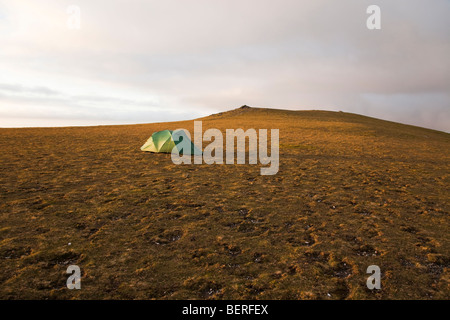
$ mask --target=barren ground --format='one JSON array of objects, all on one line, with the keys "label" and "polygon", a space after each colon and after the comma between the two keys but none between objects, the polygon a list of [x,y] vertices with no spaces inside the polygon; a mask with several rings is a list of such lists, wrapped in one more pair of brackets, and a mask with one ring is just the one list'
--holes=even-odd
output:
[{"label": "barren ground", "polygon": [[[183,128],[193,131],[193,121],[142,125],[57,128],[0,129],[0,298],[5,299],[408,299],[450,299],[449,187],[450,183],[450,134],[346,113],[315,111],[288,111],[250,108],[242,109],[203,118],[203,129],[252,128],[280,128],[280,171],[274,176],[260,176],[259,165],[173,165],[169,154],[142,153],[139,148],[155,130]],[[82,290],[67,290],[65,269],[72,264],[80,266],[82,273]],[[366,267],[377,264],[382,270],[382,289],[371,291],[366,288]]]}]

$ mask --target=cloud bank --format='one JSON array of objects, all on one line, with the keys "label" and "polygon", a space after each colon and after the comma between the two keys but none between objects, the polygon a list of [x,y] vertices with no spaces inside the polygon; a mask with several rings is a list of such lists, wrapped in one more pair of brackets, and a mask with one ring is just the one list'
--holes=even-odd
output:
[{"label": "cloud bank", "polygon": [[[367,8],[372,2],[362,0],[258,1],[253,0],[199,1],[168,0],[164,1],[95,1],[19,0],[0,4],[0,126],[136,123],[190,119],[244,105],[290,109],[318,109],[347,111],[450,132],[450,126],[450,2],[443,0],[428,2],[418,0],[376,1],[381,8],[382,30],[366,29]],[[73,4],[79,6],[81,13],[81,30],[72,30],[67,27],[67,7]]]}]

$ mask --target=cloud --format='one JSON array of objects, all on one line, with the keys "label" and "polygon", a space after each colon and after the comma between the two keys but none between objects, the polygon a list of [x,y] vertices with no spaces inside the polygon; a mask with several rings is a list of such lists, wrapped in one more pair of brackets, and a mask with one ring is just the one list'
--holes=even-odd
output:
[{"label": "cloud", "polygon": [[31,87],[27,87],[20,85],[4,84],[0,84],[0,91],[19,94],[18,93],[22,94],[26,93],[33,94],[52,95],[56,95],[59,93],[58,92],[49,88],[42,86]]},{"label": "cloud", "polygon": [[67,120],[73,119],[74,123],[78,123],[82,120],[87,123],[93,124],[132,123],[145,123],[159,121],[166,121],[183,120],[193,116],[200,116],[200,114],[195,112],[191,114],[183,112],[175,112],[171,109],[161,113],[161,108],[156,100],[132,100],[125,98],[111,96],[89,95],[73,95],[59,91],[55,91],[45,87],[27,87],[19,85],[0,84],[0,115],[8,126],[7,121],[12,118],[14,123],[18,123],[18,119],[22,118],[29,122],[31,118],[33,123],[39,123],[35,120],[42,119],[54,125],[58,119],[70,124]]},{"label": "cloud", "polygon": [[49,107],[52,113],[98,119],[112,117],[119,122],[121,116],[130,121],[149,117],[149,121],[164,121],[162,114],[194,116],[205,115],[246,104],[257,106],[296,109],[337,109],[450,131],[450,74],[449,1],[435,0],[432,5],[419,0],[378,1],[382,15],[382,30],[371,31],[366,28],[366,8],[373,2],[364,0],[266,1],[247,0],[209,1],[205,0],[129,1],[76,1],[81,10],[81,29],[77,31],[66,28],[68,1],[44,0],[38,3],[24,0],[0,5],[0,70],[0,95],[0,112],[5,116],[17,117],[17,104],[23,111],[49,118]]}]

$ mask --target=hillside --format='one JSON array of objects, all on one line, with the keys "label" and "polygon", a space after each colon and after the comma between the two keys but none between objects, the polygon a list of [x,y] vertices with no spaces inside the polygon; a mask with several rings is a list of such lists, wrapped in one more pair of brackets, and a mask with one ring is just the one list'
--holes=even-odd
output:
[{"label": "hillside", "polygon": [[[450,193],[450,134],[342,112],[277,110],[273,109],[241,108],[203,118],[203,129],[276,128],[280,130],[280,171],[274,176],[260,176],[259,165],[173,165],[170,155],[142,152],[139,148],[155,130],[184,128],[193,132],[193,121],[118,126],[0,129],[0,299],[7,299],[304,299],[450,299]],[[366,270],[369,265],[379,265],[382,272],[382,289],[371,291],[366,288]],[[82,271],[82,290],[66,289],[67,265],[79,265]]]}]

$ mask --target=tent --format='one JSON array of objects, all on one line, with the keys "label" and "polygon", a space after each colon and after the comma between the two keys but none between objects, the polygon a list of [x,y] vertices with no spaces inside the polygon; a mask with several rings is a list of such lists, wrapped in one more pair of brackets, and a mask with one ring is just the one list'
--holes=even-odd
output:
[{"label": "tent", "polygon": [[142,151],[148,151],[158,153],[171,153],[173,148],[176,147],[179,153],[179,154],[196,155],[202,155],[201,150],[196,147],[189,138],[183,130],[178,130],[174,131],[170,130],[164,130],[162,131],[154,132],[152,135],[141,148]]}]

